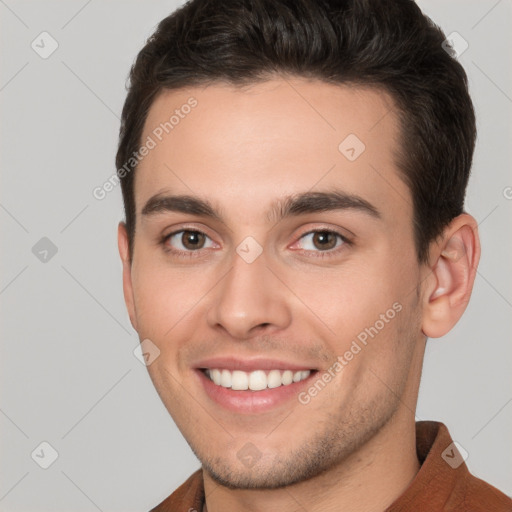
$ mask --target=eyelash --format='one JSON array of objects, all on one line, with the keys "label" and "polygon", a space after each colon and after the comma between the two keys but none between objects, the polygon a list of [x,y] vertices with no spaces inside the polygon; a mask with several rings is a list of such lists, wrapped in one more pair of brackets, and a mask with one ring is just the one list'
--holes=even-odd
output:
[{"label": "eyelash", "polygon": [[174,257],[191,259],[189,258],[196,258],[202,256],[202,251],[201,249],[193,251],[183,251],[170,248],[167,245],[167,241],[173,236],[177,234],[185,232],[194,233],[199,233],[204,235],[209,238],[205,233],[199,230],[195,229],[182,228],[169,234],[163,236],[160,242],[166,252],[171,253]]},{"label": "eyelash", "polygon": [[344,250],[344,247],[352,245],[352,242],[346,237],[340,233],[336,231],[331,229],[327,229],[319,228],[320,229],[311,230],[302,234],[299,238],[299,240],[310,234],[324,233],[336,235],[340,240],[341,238],[342,244],[334,249],[330,249],[323,251],[300,250],[304,253],[310,253],[307,257],[320,258],[328,258],[337,256],[340,251]]},{"label": "eyelash", "polygon": [[[339,253],[343,249],[345,245],[349,246],[353,243],[339,232],[331,229],[324,229],[320,228],[303,233],[299,238],[299,240],[308,235],[319,233],[327,233],[336,235],[343,242],[339,247],[323,251],[316,251],[302,250],[302,252],[311,253],[308,257],[319,258],[329,258]],[[188,258],[186,259],[201,257],[202,255],[202,250],[200,249],[192,251],[185,251],[172,249],[168,247],[167,243],[170,238],[175,235],[183,232],[198,233],[202,234],[209,238],[204,232],[196,229],[191,229],[183,228],[163,236],[160,242],[166,252],[170,253],[174,256],[180,258]]]}]

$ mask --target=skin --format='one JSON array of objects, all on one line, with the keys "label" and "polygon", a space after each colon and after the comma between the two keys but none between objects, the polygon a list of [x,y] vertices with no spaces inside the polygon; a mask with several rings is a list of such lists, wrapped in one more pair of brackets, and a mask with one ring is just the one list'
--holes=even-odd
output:
[{"label": "skin", "polygon": [[[382,511],[403,493],[419,469],[415,446],[415,412],[426,338],[443,336],[459,320],[469,300],[480,253],[476,221],[467,213],[455,218],[431,246],[428,264],[419,265],[414,244],[411,194],[396,168],[394,156],[399,149],[399,127],[391,98],[383,91],[326,84],[294,77],[279,77],[243,88],[220,84],[164,92],[154,101],[141,140],[193,95],[198,106],[152,149],[137,167],[135,183],[136,229],[133,257],[130,261],[125,226],[120,222],[118,234],[125,298],[131,321],[141,340],[149,338],[161,353],[147,369],[160,397],[203,466],[207,511],[309,510]],[[221,408],[205,394],[192,368],[200,358],[231,355],[242,358],[258,356],[288,360],[325,372],[348,350],[358,334],[374,324],[396,302],[402,308],[306,406],[293,399],[263,414],[238,414]],[[380,211],[380,219],[354,208],[293,216],[277,222],[266,217],[272,201],[306,191],[328,191],[332,186],[365,199]],[[179,212],[140,213],[148,200],[157,193],[187,194],[210,200],[223,216],[221,220]],[[196,229],[207,235],[194,258],[179,257],[168,250],[187,251],[180,236],[161,244],[162,236],[183,229]],[[351,240],[327,251],[308,234],[312,230],[335,230]],[[337,148],[348,134],[356,134],[367,149],[351,163]],[[260,256],[248,265],[235,249],[249,235],[264,249]],[[253,443],[261,458],[250,468],[236,455],[247,443]]]}]

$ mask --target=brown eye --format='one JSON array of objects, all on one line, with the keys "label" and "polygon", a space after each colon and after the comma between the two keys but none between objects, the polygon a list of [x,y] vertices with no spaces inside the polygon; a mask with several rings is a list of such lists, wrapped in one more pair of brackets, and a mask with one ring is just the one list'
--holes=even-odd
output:
[{"label": "brown eye", "polygon": [[176,232],[172,233],[165,237],[165,245],[170,247],[171,251],[178,253],[193,252],[205,248],[210,248],[214,246],[214,244],[208,236],[200,231],[192,230],[181,230]]},{"label": "brown eye", "polygon": [[346,244],[350,245],[350,243],[344,236],[337,232],[330,230],[320,229],[305,233],[300,238],[298,244],[300,249],[308,252],[312,256],[327,256],[338,252],[341,247]]},{"label": "brown eye", "polygon": [[318,231],[320,232],[315,232],[312,240],[315,247],[323,250],[327,250],[335,248],[337,243],[337,239],[338,235],[332,232],[326,231]]},{"label": "brown eye", "polygon": [[181,238],[181,242],[185,248],[190,250],[199,249],[203,247],[205,240],[205,235],[202,233],[194,231],[183,231]]}]

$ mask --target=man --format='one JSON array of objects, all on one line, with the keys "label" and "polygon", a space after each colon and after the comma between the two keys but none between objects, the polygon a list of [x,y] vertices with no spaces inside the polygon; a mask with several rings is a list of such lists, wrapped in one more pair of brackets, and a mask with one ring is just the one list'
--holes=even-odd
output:
[{"label": "man", "polygon": [[471,475],[443,423],[414,421],[426,338],[443,336],[458,322],[470,298],[480,254],[477,223],[463,208],[475,141],[475,119],[463,68],[446,50],[444,34],[411,1],[193,0],[162,21],[135,61],[124,107],[117,160],[127,219],[119,225],[119,249],[123,264],[124,294],[130,318],[148,356],[148,371],[161,399],[203,466],[154,510],[159,511],[427,511],[512,511],[512,501],[497,489]]}]

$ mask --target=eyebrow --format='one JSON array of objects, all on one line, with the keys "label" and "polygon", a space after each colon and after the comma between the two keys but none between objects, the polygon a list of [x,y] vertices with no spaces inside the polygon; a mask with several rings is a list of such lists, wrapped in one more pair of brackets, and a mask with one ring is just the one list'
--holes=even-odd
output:
[{"label": "eyebrow", "polygon": [[[355,210],[361,212],[377,219],[382,219],[381,214],[377,208],[369,202],[361,197],[338,190],[331,190],[318,192],[305,192],[278,199],[272,203],[267,213],[267,221],[272,222],[278,222],[286,218],[313,213],[338,210]],[[178,212],[210,218],[223,222],[222,213],[211,204],[208,200],[189,195],[175,195],[157,194],[148,200],[142,210],[142,216],[148,216],[168,212]]]}]

